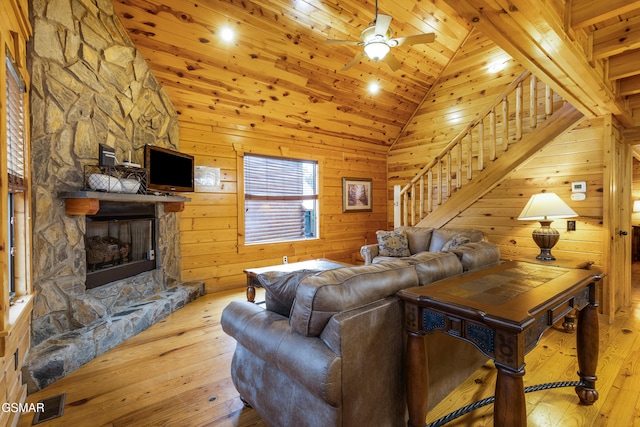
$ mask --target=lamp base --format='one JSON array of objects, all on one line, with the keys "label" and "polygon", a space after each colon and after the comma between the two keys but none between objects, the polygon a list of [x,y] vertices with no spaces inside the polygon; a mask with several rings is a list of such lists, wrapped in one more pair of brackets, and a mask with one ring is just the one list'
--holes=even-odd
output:
[{"label": "lamp base", "polygon": [[557,259],[551,254],[551,250],[559,240],[560,235],[558,231],[550,227],[552,221],[540,220],[541,227],[536,229],[532,233],[532,237],[534,241],[540,249],[540,254],[535,258],[544,261],[551,261]]},{"label": "lamp base", "polygon": [[536,256],[536,259],[543,261],[552,261],[557,259],[551,254],[549,249],[541,249],[541,253]]}]

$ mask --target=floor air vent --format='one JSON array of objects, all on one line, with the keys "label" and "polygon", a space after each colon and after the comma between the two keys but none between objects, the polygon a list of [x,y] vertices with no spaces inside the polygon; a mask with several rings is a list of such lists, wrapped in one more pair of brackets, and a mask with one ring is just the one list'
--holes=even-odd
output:
[{"label": "floor air vent", "polygon": [[59,395],[40,400],[39,399],[38,404],[44,404],[44,411],[36,412],[33,421],[32,425],[34,425],[62,416],[64,411],[65,393]]}]

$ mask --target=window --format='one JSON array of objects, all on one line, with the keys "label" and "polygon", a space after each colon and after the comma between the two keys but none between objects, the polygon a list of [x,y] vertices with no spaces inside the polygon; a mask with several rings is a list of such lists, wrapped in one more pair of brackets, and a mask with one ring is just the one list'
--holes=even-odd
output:
[{"label": "window", "polygon": [[25,85],[17,70],[16,66],[7,51],[6,58],[6,121],[8,188],[8,197],[7,206],[9,237],[10,247],[8,253],[8,290],[11,297],[15,296],[17,281],[25,276],[24,257],[26,241],[23,236],[26,230],[25,204],[27,200],[25,193],[27,186],[25,155]]},{"label": "window", "polygon": [[278,158],[245,154],[244,160],[245,226],[245,243],[249,244],[318,238],[318,164],[313,161]]}]

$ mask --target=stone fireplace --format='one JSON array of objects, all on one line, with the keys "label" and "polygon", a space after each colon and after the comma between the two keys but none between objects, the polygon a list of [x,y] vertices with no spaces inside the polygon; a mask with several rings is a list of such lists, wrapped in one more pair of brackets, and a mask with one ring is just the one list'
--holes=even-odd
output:
[{"label": "stone fireplace", "polygon": [[[114,148],[117,160],[143,164],[144,144],[179,149],[179,129],[177,115],[171,102],[128,37],[108,0],[43,0],[32,3],[31,20],[35,35],[28,45],[28,65],[32,83],[30,92],[32,220],[32,282],[36,292],[32,321],[32,344],[23,372],[30,393],[47,385],[165,317],[202,293],[203,283],[181,283],[179,214],[156,196],[107,193],[83,194],[83,173],[86,165],[98,165],[99,144]],[[69,194],[89,200],[99,199],[100,210],[86,213],[69,211]],[[99,256],[88,262],[87,252],[93,246],[103,248],[91,254]],[[121,209],[127,210],[123,219]]]}]

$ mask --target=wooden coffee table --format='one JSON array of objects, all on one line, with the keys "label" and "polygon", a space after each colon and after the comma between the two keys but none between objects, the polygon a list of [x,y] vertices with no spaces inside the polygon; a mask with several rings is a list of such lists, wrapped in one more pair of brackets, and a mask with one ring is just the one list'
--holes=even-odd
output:
[{"label": "wooden coffee table", "polygon": [[471,343],[481,352],[494,360],[498,372],[494,405],[494,427],[526,427],[526,408],[523,381],[525,370],[524,356],[536,346],[542,333],[574,309],[580,310],[576,334],[580,383],[575,389],[581,403],[591,405],[599,398],[595,386],[599,339],[596,294],[596,284],[602,277],[589,270],[571,269],[514,261],[509,261],[496,266],[447,279],[426,286],[404,289],[397,294],[404,302],[404,326],[408,335],[406,359],[407,400],[409,412],[409,427],[424,427],[427,412],[428,386],[427,333],[441,332]]},{"label": "wooden coffee table", "polygon": [[349,264],[333,261],[322,258],[320,259],[310,260],[306,261],[255,268],[245,269],[244,272],[247,277],[247,301],[251,302],[255,302],[255,287],[262,287],[256,277],[260,274],[268,272],[293,272],[303,270],[314,270],[321,271],[330,270],[342,267],[352,266]]}]

